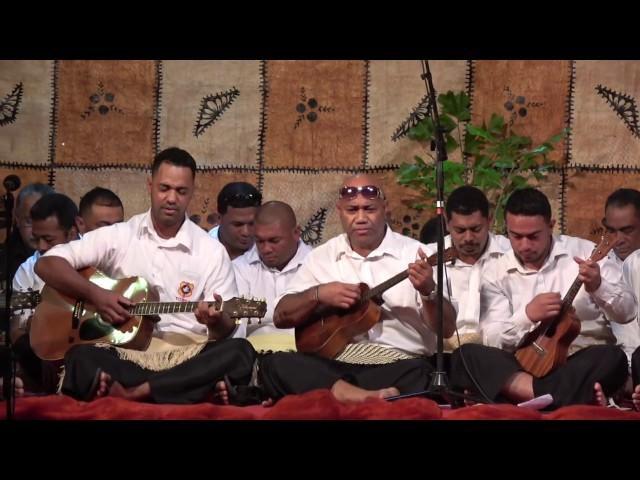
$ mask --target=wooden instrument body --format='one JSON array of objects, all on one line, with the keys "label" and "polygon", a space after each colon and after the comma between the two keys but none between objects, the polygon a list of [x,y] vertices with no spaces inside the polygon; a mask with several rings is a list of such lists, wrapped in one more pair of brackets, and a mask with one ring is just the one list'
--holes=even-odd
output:
[{"label": "wooden instrument body", "polygon": [[[297,351],[305,353],[313,353],[326,358],[335,358],[351,341],[354,337],[365,333],[373,327],[380,320],[382,313],[380,306],[371,299],[357,304],[349,310],[329,309],[321,310],[313,315],[308,323],[301,327],[296,327],[295,334]],[[365,296],[369,289],[367,284],[361,283],[361,298]]]},{"label": "wooden instrument body", "polygon": [[[61,293],[46,284],[41,293],[42,302],[36,307],[29,331],[31,346],[37,356],[44,360],[60,360],[73,345],[84,344],[106,343],[111,345],[139,350],[146,350],[153,334],[154,322],[149,316],[133,316],[123,324],[113,325],[101,319],[94,306],[88,302],[79,301]],[[150,294],[147,282],[137,277],[114,280],[97,271],[92,266],[78,271],[83,277],[102,287],[118,293],[136,303],[158,300]]]}]

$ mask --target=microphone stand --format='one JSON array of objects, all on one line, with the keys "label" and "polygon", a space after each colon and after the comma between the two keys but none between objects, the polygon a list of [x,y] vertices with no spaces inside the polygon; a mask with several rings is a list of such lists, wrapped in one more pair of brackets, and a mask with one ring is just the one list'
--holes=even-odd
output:
[{"label": "microphone stand", "polygon": [[443,298],[443,290],[444,280],[443,276],[444,256],[444,217],[444,163],[447,159],[446,144],[444,137],[444,130],[440,122],[435,93],[428,61],[422,60],[423,78],[429,95],[431,106],[430,112],[434,127],[434,139],[436,154],[436,213],[441,227],[438,231],[437,242],[437,337],[436,370],[433,372],[429,391],[435,393],[445,393],[448,388],[448,380],[444,365],[443,340],[444,309]]},{"label": "microphone stand", "polygon": [[386,398],[390,401],[418,396],[429,397],[433,399],[443,399],[449,403],[452,403],[451,399],[469,399],[479,403],[484,403],[484,400],[450,390],[447,375],[444,364],[444,343],[443,339],[444,319],[444,307],[443,294],[444,280],[443,276],[444,258],[444,163],[447,159],[446,146],[444,135],[445,131],[440,122],[434,87],[428,61],[422,59],[421,63],[423,72],[421,76],[425,83],[430,102],[430,114],[434,127],[434,139],[431,145],[431,149],[436,151],[436,214],[439,219],[440,226],[438,230],[437,243],[437,335],[436,368],[432,374],[430,384],[427,390],[423,391],[395,396]]},{"label": "microphone stand", "polygon": [[14,417],[15,407],[15,360],[10,338],[10,317],[11,313],[10,304],[12,293],[12,286],[10,270],[10,259],[11,257],[9,249],[13,218],[13,210],[15,201],[11,189],[5,184],[6,193],[3,197],[3,201],[5,205],[6,225],[5,259],[5,306],[2,318],[2,328],[0,328],[0,334],[4,339],[3,345],[0,345],[0,349],[4,350],[3,357],[6,357],[6,363],[3,374],[3,394],[6,404],[6,419],[11,421]]}]

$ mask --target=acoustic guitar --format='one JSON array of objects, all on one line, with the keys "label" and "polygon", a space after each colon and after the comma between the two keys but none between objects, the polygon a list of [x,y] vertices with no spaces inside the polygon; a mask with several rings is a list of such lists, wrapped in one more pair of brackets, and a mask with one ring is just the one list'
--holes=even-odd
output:
[{"label": "acoustic guitar", "polygon": [[[138,350],[146,350],[150,344],[157,315],[184,312],[193,312],[199,302],[157,302],[144,279],[137,277],[114,280],[93,268],[89,267],[78,271],[82,276],[101,287],[118,293],[136,303],[129,310],[133,317],[122,324],[114,325],[103,320],[91,303],[65,295],[48,285],[44,286],[41,295],[41,303],[36,307],[30,329],[30,339],[31,347],[38,357],[44,360],[58,360],[64,358],[65,353],[74,345],[103,343]],[[240,318],[262,318],[266,312],[266,302],[253,299],[234,298],[221,302],[207,302],[238,322]]]},{"label": "acoustic guitar", "polygon": [[[541,324],[522,339],[515,354],[517,360],[524,369],[536,378],[543,377],[559,366],[564,364],[567,360],[569,347],[581,331],[581,324],[575,313],[572,304],[583,283],[577,276],[562,301],[560,313],[552,320]],[[615,233],[605,233],[593,251],[589,259],[596,262],[604,258],[615,245],[618,237]]]},{"label": "acoustic guitar", "polygon": [[[365,333],[380,321],[382,312],[380,306],[382,302],[381,295],[386,291],[408,277],[408,269],[394,276],[375,287],[370,289],[366,284],[360,283],[361,296],[359,302],[348,310],[321,306],[314,311],[306,322],[295,328],[296,347],[299,352],[312,353],[332,359],[339,355],[352,340],[356,336]],[[444,262],[448,262],[458,257],[454,246],[443,251]],[[432,254],[426,261],[433,267],[437,261],[437,254]]]}]

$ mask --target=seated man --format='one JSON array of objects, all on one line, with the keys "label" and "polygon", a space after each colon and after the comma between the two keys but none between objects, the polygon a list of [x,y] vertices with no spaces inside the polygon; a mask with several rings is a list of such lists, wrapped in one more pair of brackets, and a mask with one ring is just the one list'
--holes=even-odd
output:
[{"label": "seated man", "polygon": [[[625,259],[623,266],[623,275],[624,281],[635,293],[637,299],[640,298],[640,250],[636,250]],[[640,346],[633,353],[631,359],[632,396],[632,401],[635,409],[640,411]],[[640,305],[638,303],[635,321],[636,327],[640,327]]]},{"label": "seated man", "polygon": [[259,191],[251,184],[244,182],[233,182],[224,186],[217,196],[217,207],[220,218],[220,224],[209,231],[209,235],[219,240],[225,247],[231,260],[235,259],[246,252],[254,245],[254,220],[256,212],[262,201],[262,197]]},{"label": "seated man", "polygon": [[[45,283],[34,273],[34,266],[39,257],[54,246],[78,238],[79,233],[85,233],[100,227],[123,221],[124,215],[121,201],[111,190],[96,187],[81,198],[80,216],[74,202],[63,194],[45,195],[43,202],[38,201],[31,214],[33,226],[33,235],[37,245],[37,251],[21,265],[16,274],[13,284],[14,291],[41,291]],[[56,368],[41,368],[41,362],[34,354],[29,344],[29,337],[20,338],[26,331],[26,326],[33,313],[33,309],[26,309],[12,316],[15,327],[12,338],[16,343],[15,347],[21,359],[21,363],[27,372],[31,372],[36,387],[42,387],[43,391],[49,393],[55,390],[57,381]],[[38,385],[41,379],[43,385]]]},{"label": "seated man", "polygon": [[[41,291],[44,286],[44,282],[34,271],[35,264],[40,257],[54,246],[78,239],[78,211],[74,202],[64,194],[52,193],[43,196],[32,207],[30,213],[33,238],[37,248],[36,252],[19,267],[13,279],[13,292],[19,292],[32,291],[36,292]],[[42,362],[31,349],[28,327],[33,312],[32,308],[13,313],[11,320],[11,334],[16,360],[21,368],[27,382],[27,390],[34,392],[42,391],[48,393],[55,391],[56,381],[43,366]]]},{"label": "seated man", "polygon": [[[271,201],[264,204],[259,208],[255,218],[255,244],[249,251],[232,261],[239,294],[248,297],[266,299],[267,310],[263,319],[247,324],[247,337],[259,354],[267,354],[276,351],[296,351],[294,329],[277,329],[273,323],[273,313],[276,299],[284,293],[291,280],[302,265],[306,256],[312,249],[300,239],[301,230],[297,223],[294,211],[288,204],[278,201]],[[220,381],[216,388],[217,398],[224,404],[228,403],[229,390],[235,387]],[[262,405],[268,405],[272,402],[267,400]]]},{"label": "seated man", "polygon": [[115,193],[108,189],[100,187],[95,187],[84,195],[80,200],[79,207],[79,212],[80,216],[79,223],[80,233],[83,234],[104,226],[107,226],[124,221],[124,214],[123,205],[120,199]]},{"label": "seated man", "polygon": [[[621,188],[608,195],[605,206],[605,216],[601,222],[607,231],[618,235],[618,242],[609,255],[610,260],[620,265],[622,270],[625,270],[623,263],[634,252],[640,248],[640,191],[629,188]],[[635,384],[632,378],[632,360],[634,353],[640,359],[640,325],[636,320],[625,324],[612,323],[611,327],[619,345],[625,352],[628,358],[630,374],[624,389],[621,393],[621,404],[631,395],[634,385],[638,385],[640,372],[636,375]],[[627,283],[638,298],[640,284],[636,282],[630,266],[626,266],[626,280],[634,283]],[[635,264],[634,260],[631,265]]]},{"label": "seated man", "polygon": [[[480,285],[485,266],[490,259],[498,258],[511,248],[508,239],[502,235],[496,235],[491,232],[492,218],[489,212],[489,202],[483,192],[473,186],[463,186],[454,190],[447,199],[445,210],[449,234],[445,239],[445,249],[453,244],[457,252],[457,258],[445,265],[448,289],[443,292],[452,303],[458,312],[456,320],[456,333],[444,342],[445,351],[452,351],[463,343],[482,343],[479,323],[480,317]],[[426,254],[431,255],[437,253],[437,244],[432,243],[426,247]]]},{"label": "seated man", "polygon": [[306,256],[312,249],[300,239],[301,230],[297,223],[294,211],[288,204],[278,201],[271,201],[264,204],[259,208],[255,218],[255,245],[247,252],[233,261],[233,265],[239,294],[246,297],[265,298],[267,305],[267,312],[263,320],[247,324],[247,337],[257,350],[295,350],[295,342],[293,329],[277,329],[273,323],[273,313],[276,299],[285,292],[291,280],[302,265]]},{"label": "seated man", "polygon": [[15,206],[13,211],[14,223],[14,227],[8,242],[10,278],[12,278],[21,264],[34,253],[36,249],[36,245],[32,235],[32,228],[31,224],[30,211],[33,205],[43,196],[50,193],[54,193],[54,189],[47,185],[39,183],[32,183],[22,188],[16,198]]},{"label": "seated man", "polygon": [[[489,260],[481,288],[481,304],[480,323],[484,345],[465,344],[452,354],[451,383],[453,387],[481,394],[488,401],[507,400],[513,402],[522,402],[548,393],[553,397],[552,408],[579,403],[604,402],[604,398],[622,386],[627,374],[627,361],[623,351],[617,347],[609,326],[609,321],[626,323],[635,317],[634,297],[631,291],[619,282],[620,268],[605,258],[597,262],[589,260],[594,247],[594,243],[575,237],[552,235],[551,207],[545,195],[537,190],[526,188],[513,193],[505,204],[506,226],[512,249],[501,257]],[[524,336],[540,325],[555,319],[561,313],[562,299],[577,278],[584,283],[567,314],[578,317],[582,329],[569,350],[570,356],[566,362],[538,379],[525,370],[512,352],[518,348]]]},{"label": "seated man", "polygon": [[236,384],[249,383],[256,353],[249,343],[241,338],[228,338],[233,335],[244,336],[244,328],[236,326],[232,319],[203,300],[226,299],[238,295],[231,263],[221,244],[213,239],[187,218],[186,210],[194,192],[196,162],[186,151],[173,147],[160,152],[154,160],[148,185],[152,206],[148,212],[134,216],[128,221],[87,233],[80,241],[59,245],[44,255],[36,264],[36,272],[48,285],[73,298],[83,299],[94,305],[104,321],[117,325],[129,320],[129,310],[134,304],[124,296],[103,288],[85,279],[76,270],[92,266],[112,278],[141,277],[147,281],[151,290],[157,293],[161,302],[199,301],[194,318],[191,313],[163,314],[154,329],[154,338],[204,336],[217,341],[193,343],[167,351],[143,352],[108,346],[80,345],[72,347],[65,356],[65,373],[61,391],[76,398],[88,400],[107,395],[117,396],[136,401],[150,401],[158,403],[198,403],[211,398],[216,383],[227,375]]},{"label": "seated man", "polygon": [[[339,401],[361,401],[371,397],[380,398],[423,390],[427,386],[432,368],[426,357],[433,353],[436,345],[436,309],[432,268],[424,260],[425,256],[418,241],[393,232],[386,222],[387,202],[377,181],[368,175],[358,175],[347,179],[340,191],[337,207],[345,234],[335,237],[311,252],[277,303],[274,314],[274,322],[277,328],[303,327],[310,320],[310,316],[320,306],[334,309],[344,315],[361,300],[361,282],[373,287],[402,272],[408,273],[408,278],[381,293],[381,319],[371,329],[359,335],[335,359],[307,353],[277,352],[264,358],[261,363],[261,378],[266,394],[275,400],[285,395],[301,393],[315,389],[328,388]],[[445,298],[444,336],[451,336],[455,323],[455,311]]]}]

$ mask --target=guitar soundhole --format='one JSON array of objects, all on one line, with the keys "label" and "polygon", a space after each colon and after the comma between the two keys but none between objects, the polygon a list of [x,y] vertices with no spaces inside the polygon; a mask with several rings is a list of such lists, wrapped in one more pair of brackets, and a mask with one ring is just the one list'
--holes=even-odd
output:
[{"label": "guitar soundhole", "polygon": [[92,318],[86,321],[80,325],[79,334],[80,338],[84,340],[95,340],[106,336],[112,333],[114,330],[113,326],[101,320]]}]

